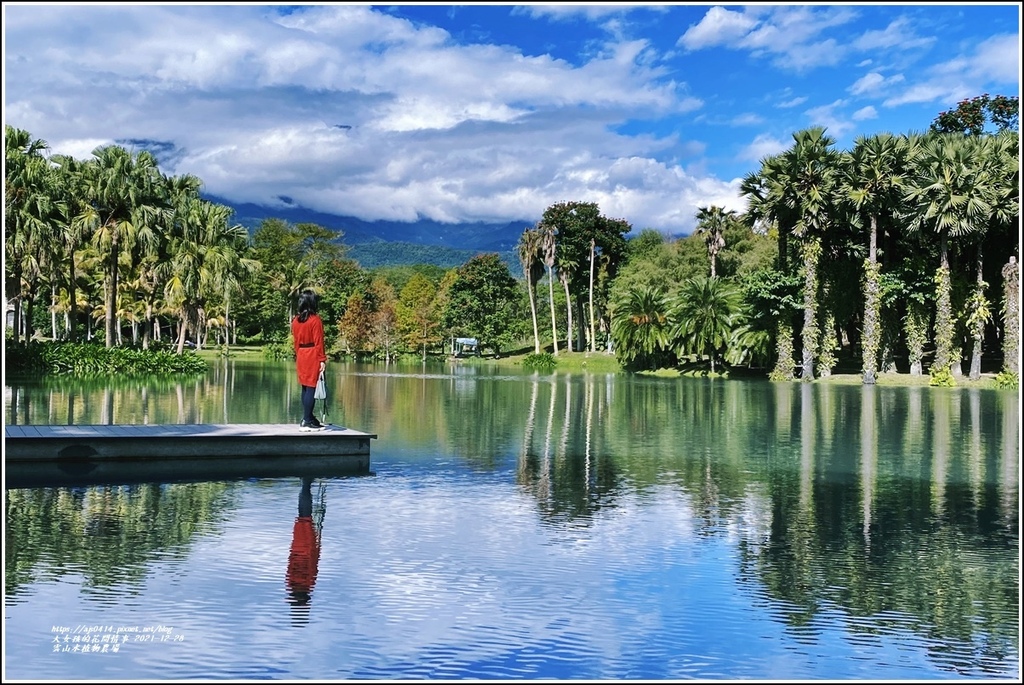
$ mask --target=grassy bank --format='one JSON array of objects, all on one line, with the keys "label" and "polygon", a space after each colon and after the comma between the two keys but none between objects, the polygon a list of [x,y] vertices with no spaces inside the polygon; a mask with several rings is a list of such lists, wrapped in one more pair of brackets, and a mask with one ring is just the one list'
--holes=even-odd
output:
[{"label": "grassy bank", "polygon": [[[603,352],[570,352],[563,350],[557,356],[554,370],[561,373],[589,373],[604,374],[625,372],[614,355]],[[640,374],[665,378],[694,377],[727,379],[732,378],[750,378],[765,379],[764,374],[743,370],[711,374],[705,366],[692,364],[673,369],[662,369]],[[459,364],[522,368],[524,359],[531,353],[532,349],[518,351],[495,358],[491,356],[460,358]],[[930,376],[926,374],[916,376],[900,373],[878,373],[876,386],[885,387],[930,387]],[[964,376],[955,379],[957,388],[973,388],[996,389],[996,374],[984,372],[976,382]],[[840,385],[862,385],[862,375],[858,373],[835,373],[828,377],[815,379],[813,383]],[[230,346],[228,353],[231,359],[264,359],[262,347],[257,345]],[[224,353],[220,347],[198,351],[199,356],[209,361],[222,358]],[[797,378],[794,383],[801,382]]]}]

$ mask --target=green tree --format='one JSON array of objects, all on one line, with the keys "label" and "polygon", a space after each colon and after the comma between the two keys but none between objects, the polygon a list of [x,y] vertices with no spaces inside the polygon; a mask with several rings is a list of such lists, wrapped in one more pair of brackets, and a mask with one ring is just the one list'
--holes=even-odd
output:
[{"label": "green tree", "polygon": [[616,356],[624,368],[637,370],[657,368],[668,363],[669,330],[668,303],[662,291],[655,287],[642,287],[625,293],[613,304],[611,331]]},{"label": "green tree", "polygon": [[398,330],[408,346],[413,349],[419,348],[421,352],[421,360],[426,361],[428,349],[440,340],[438,333],[439,319],[435,301],[437,290],[433,283],[424,275],[417,273],[412,276],[401,291],[396,310]]},{"label": "green tree", "polygon": [[711,373],[715,373],[715,361],[725,351],[734,330],[740,322],[742,301],[740,290],[726,280],[704,276],[686,280],[669,301],[669,333],[670,345],[676,346],[679,357],[692,353],[699,359],[707,354]]},{"label": "green tree", "polygon": [[818,349],[817,301],[819,261],[822,253],[822,238],[831,225],[839,157],[833,147],[834,139],[826,135],[824,127],[813,127],[793,134],[794,144],[783,156],[791,186],[788,197],[796,214],[796,221],[792,233],[801,240],[802,270],[804,281],[804,294],[802,340],[802,380],[808,382],[814,379],[814,362]]},{"label": "green tree", "polygon": [[997,131],[1016,130],[1019,119],[1019,97],[998,95],[990,97],[987,93],[977,97],[962,99],[954,109],[941,111],[932,122],[930,130],[937,133],[963,133],[973,135],[980,135],[985,131],[986,123],[991,122]]},{"label": "green tree", "polygon": [[544,232],[538,228],[528,228],[521,235],[516,249],[518,257],[522,266],[528,294],[531,311],[535,350],[535,354],[540,354],[541,350],[536,301],[535,288],[544,274]]},{"label": "green tree", "polygon": [[[782,154],[768,156],[762,159],[760,170],[745,175],[740,184],[740,194],[747,199],[748,204],[742,220],[753,232],[774,235],[778,245],[776,271],[784,277],[789,275],[789,236],[797,222],[797,200],[793,197],[794,185],[790,179],[790,168]],[[793,344],[793,312],[785,307],[772,310],[777,318],[774,319],[776,358],[774,369],[770,375],[775,380],[791,380],[794,375]]]},{"label": "green tree", "polygon": [[726,246],[724,234],[730,219],[736,217],[736,212],[713,205],[708,207],[699,207],[696,216],[698,223],[695,233],[703,237],[707,250],[710,266],[710,278],[716,278],[716,263],[718,255]]},{"label": "green tree", "polygon": [[543,260],[547,274],[549,293],[550,317],[551,317],[553,353],[556,357],[559,353],[557,323],[554,292],[554,270],[557,260],[557,247],[556,232],[554,227],[542,221],[538,226],[542,237],[542,244]]},{"label": "green tree", "polygon": [[480,346],[490,348],[498,355],[515,341],[521,338],[524,326],[520,305],[521,292],[517,282],[506,265],[495,252],[475,256],[457,270],[457,275],[450,287],[442,314],[442,326],[454,333],[478,338]]},{"label": "green tree", "polygon": [[939,267],[935,274],[936,309],[935,320],[935,355],[932,371],[933,377],[949,374],[954,360],[954,319],[951,301],[951,276],[948,248],[949,239],[967,236],[978,230],[980,222],[985,220],[991,211],[988,192],[983,178],[979,177],[980,166],[974,157],[979,151],[968,136],[954,133],[942,133],[925,136],[912,158],[912,171],[905,193],[908,231],[933,231],[939,240]]},{"label": "green tree", "polygon": [[37,251],[45,236],[51,200],[43,190],[48,170],[47,160],[41,155],[48,146],[44,140],[32,138],[30,132],[5,125],[5,257],[4,261],[6,297],[14,303],[14,341],[18,342],[24,328],[26,341],[31,338],[31,312],[26,312],[26,304],[31,309],[33,290],[23,281],[27,273],[38,272]]},{"label": "green tree", "polygon": [[867,215],[869,248],[863,276],[864,310],[862,344],[862,380],[864,384],[874,384],[877,379],[878,352],[880,345],[880,316],[881,302],[880,269],[877,256],[878,216],[885,215],[888,219],[898,208],[907,171],[908,142],[906,138],[882,133],[872,136],[862,136],[857,139],[852,150],[844,156],[843,188],[858,211]]}]

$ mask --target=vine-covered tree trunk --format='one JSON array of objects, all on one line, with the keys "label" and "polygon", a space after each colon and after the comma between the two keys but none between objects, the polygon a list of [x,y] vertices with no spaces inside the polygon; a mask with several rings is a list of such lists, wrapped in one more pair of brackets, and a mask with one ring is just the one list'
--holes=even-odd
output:
[{"label": "vine-covered tree trunk", "polygon": [[1015,257],[1011,256],[1001,271],[1004,281],[1003,327],[1004,331],[1003,344],[1003,371],[1019,377],[1020,331],[1020,311],[1019,268]]},{"label": "vine-covered tree trunk", "polygon": [[801,380],[808,383],[814,379],[814,359],[816,355],[818,338],[816,319],[817,269],[821,250],[820,241],[815,238],[809,238],[803,247],[804,267],[804,324],[802,334],[802,369]]},{"label": "vine-covered tree trunk", "polygon": [[951,371],[954,348],[954,326],[952,317],[951,296],[951,283],[947,249],[947,239],[944,233],[940,240],[940,267],[936,274],[936,302],[935,341],[936,349],[934,362],[932,368],[936,372]]},{"label": "vine-covered tree trunk", "polygon": [[980,239],[977,244],[976,263],[976,288],[972,300],[972,307],[969,313],[970,319],[970,331],[973,343],[969,375],[970,380],[979,380],[981,373],[981,360],[985,325],[990,317],[989,306],[985,293],[986,285],[983,279],[983,271],[982,245]]},{"label": "vine-covered tree trunk", "polygon": [[777,358],[775,367],[770,376],[770,380],[777,381],[790,381],[794,378],[793,341],[793,333],[791,325],[785,321],[779,321],[777,329]]},{"label": "vine-covered tree trunk", "polygon": [[[880,305],[880,299],[878,277],[881,265],[869,258],[865,263],[865,282],[864,289],[865,301],[864,330],[862,338],[862,359],[863,385],[875,384],[877,379],[876,373],[879,344],[878,320]],[[872,231],[872,242],[874,242],[874,231]],[[874,225],[874,216],[871,221]]]},{"label": "vine-covered tree trunk", "polygon": [[923,366],[924,346],[928,338],[928,321],[926,308],[923,304],[915,300],[911,300],[908,304],[908,310],[905,322],[905,329],[910,367],[910,376],[917,376],[923,375]]},{"label": "vine-covered tree trunk", "polygon": [[830,312],[826,317],[824,325],[818,358],[819,376],[823,378],[830,377],[831,373],[837,362],[836,352],[839,348],[838,338],[836,334],[836,326],[834,314]]}]

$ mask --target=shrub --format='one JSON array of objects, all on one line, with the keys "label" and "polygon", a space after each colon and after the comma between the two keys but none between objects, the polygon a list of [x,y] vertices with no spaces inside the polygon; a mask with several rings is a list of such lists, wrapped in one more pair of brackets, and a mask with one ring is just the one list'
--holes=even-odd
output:
[{"label": "shrub", "polygon": [[47,373],[81,375],[105,375],[190,374],[201,373],[206,370],[206,362],[194,352],[186,351],[179,355],[166,350],[147,350],[119,347],[108,348],[92,343],[72,343],[49,341],[32,341],[26,344],[7,344],[5,351],[7,373]]},{"label": "shrub", "polygon": [[996,376],[995,381],[996,387],[1002,389],[1017,390],[1019,387],[1019,379],[1016,373],[1004,370]]},{"label": "shrub", "polygon": [[932,367],[930,370],[930,380],[929,385],[936,387],[955,387],[956,383],[954,378],[949,368],[938,368]]},{"label": "shrub", "polygon": [[556,367],[557,361],[551,353],[532,353],[525,356],[522,362],[523,366],[527,368],[531,368],[540,371],[551,371]]}]

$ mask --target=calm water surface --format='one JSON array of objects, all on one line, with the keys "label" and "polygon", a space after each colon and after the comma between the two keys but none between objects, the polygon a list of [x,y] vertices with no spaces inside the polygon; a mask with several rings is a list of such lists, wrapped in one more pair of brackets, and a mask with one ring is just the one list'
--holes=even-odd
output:
[{"label": "calm water surface", "polygon": [[[1019,401],[1016,393],[985,390],[836,386],[508,372],[458,365],[382,367],[332,364],[328,421],[379,435],[371,444],[371,475],[355,477],[293,478],[5,490],[5,679],[986,679],[1019,680]],[[225,361],[197,380],[5,381],[6,424],[298,422],[298,392],[291,363]]]}]

